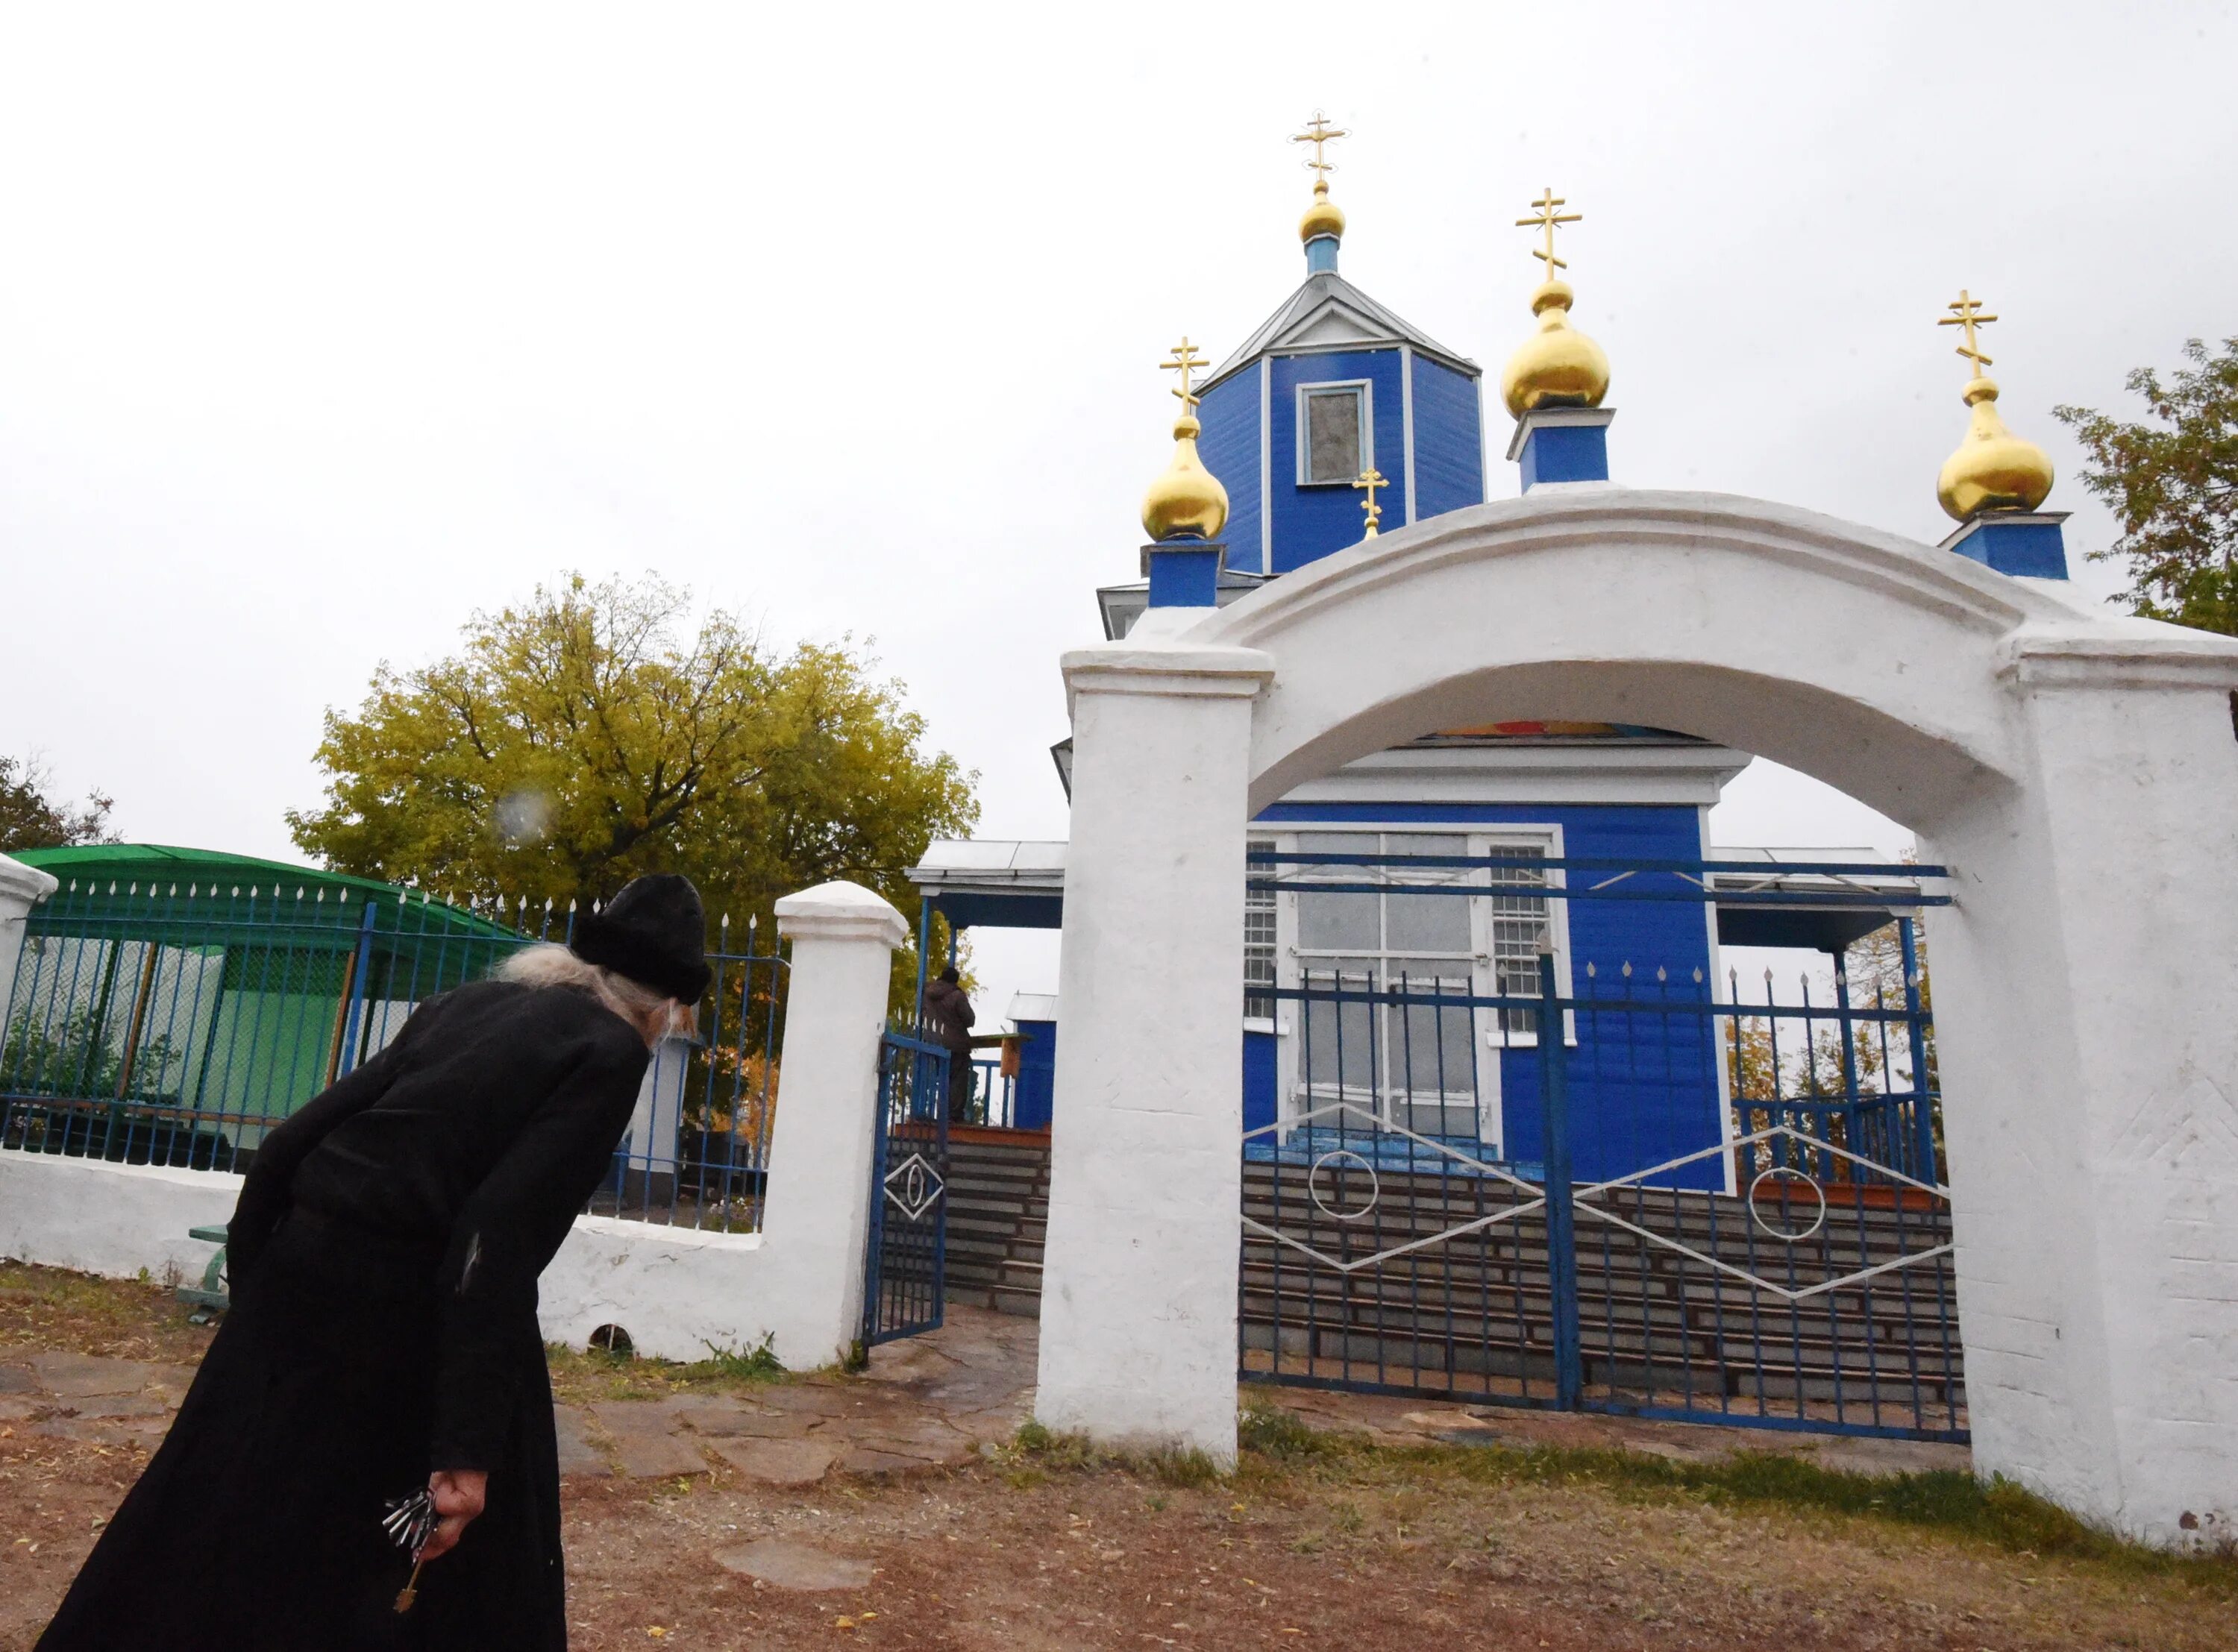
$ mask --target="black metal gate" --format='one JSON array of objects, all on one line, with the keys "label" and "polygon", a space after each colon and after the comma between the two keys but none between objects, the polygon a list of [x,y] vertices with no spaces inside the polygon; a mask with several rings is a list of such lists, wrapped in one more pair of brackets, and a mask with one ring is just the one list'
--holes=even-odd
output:
[{"label": "black metal gate", "polygon": [[[1467,992],[1459,983],[1335,970],[1270,989],[1296,1049],[1281,1116],[1244,1133],[1240,1369],[1243,1379],[1804,1430],[1955,1440],[1967,1438],[1947,1189],[1939,1185],[1929,1028],[1906,925],[1903,995],[1853,1004],[1842,981],[1838,1008],[1719,1001],[1698,971],[1579,968],[1565,993],[1551,951],[1539,955],[1536,994]],[[1718,1109],[1708,1141],[1665,1153],[1608,1139],[1609,1097],[1698,1094]],[[1531,1094],[1507,1098],[1506,1151],[1456,1124],[1490,1021],[1505,1053],[1525,1040]],[[1596,1130],[1581,1131],[1573,1098],[1584,1095]]]},{"label": "black metal gate", "polygon": [[871,1168],[871,1213],[867,1238],[863,1342],[865,1347],[938,1328],[944,1315],[950,1053],[942,1047],[890,1030],[881,1037],[877,1109]]}]

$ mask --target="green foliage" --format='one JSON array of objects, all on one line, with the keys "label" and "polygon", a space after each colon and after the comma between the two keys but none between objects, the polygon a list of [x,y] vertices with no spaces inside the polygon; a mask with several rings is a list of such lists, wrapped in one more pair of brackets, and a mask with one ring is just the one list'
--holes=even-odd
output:
[{"label": "green foliage", "polygon": [[713,919],[728,913],[736,950],[750,915],[767,928],[777,896],[833,878],[864,882],[912,914],[915,898],[903,875],[934,836],[963,833],[977,818],[970,775],[925,744],[925,722],[848,642],[776,651],[723,611],[708,613],[686,639],[690,595],[656,578],[588,585],[579,575],[516,607],[473,616],[451,657],[406,672],[382,664],[356,712],[328,712],[316,759],[328,775],[325,806],[288,815],[296,843],[334,869],[462,895],[588,904],[644,871],[681,871],[699,883]]},{"label": "green foliage", "polygon": [[[0,1049],[0,1070],[10,1088],[24,1094],[105,1099],[116,1098],[123,1073],[123,1049],[109,1041],[122,1030],[105,1028],[93,1007],[82,1007],[70,1012],[58,1025],[50,1025],[26,1014],[15,1019]],[[177,1055],[167,1036],[144,1036],[136,1054],[132,1080],[127,1093],[129,1099],[164,1099],[162,1089]]]},{"label": "green foliage", "polygon": [[709,1344],[709,1358],[681,1363],[638,1356],[626,1349],[608,1350],[595,1345],[579,1350],[556,1344],[546,1345],[546,1361],[556,1398],[569,1403],[632,1399],[655,1399],[679,1393],[736,1393],[790,1379],[791,1375],[775,1357],[768,1337],[752,1349],[725,1350]]},{"label": "green foliage", "polygon": [[2149,367],[2131,372],[2125,387],[2145,401],[2151,422],[2126,422],[2090,408],[2061,405],[2055,414],[2073,430],[2090,458],[2082,479],[2121,519],[2123,537],[2092,558],[2125,560],[2132,583],[2127,597],[2137,615],[2238,635],[2238,336],[2211,355],[2202,340],[2188,340],[2182,353],[2191,366],[2178,367],[2166,381]]},{"label": "green foliage", "polygon": [[1246,1403],[1239,1416],[1238,1436],[1241,1449],[1274,1457],[1292,1458],[1317,1455],[1323,1449],[1324,1438],[1294,1414],[1268,1403]]},{"label": "green foliage", "polygon": [[0,756],[0,851],[118,842],[108,823],[114,800],[96,790],[89,792],[83,805],[74,805],[52,796],[50,775],[45,763],[36,756],[26,760]]},{"label": "green foliage", "polygon": [[773,1353],[773,1335],[767,1335],[752,1349],[724,1349],[710,1342],[705,1344],[710,1350],[710,1359],[699,1364],[712,1366],[717,1375],[735,1381],[751,1384],[773,1381],[787,1374],[786,1369]]}]

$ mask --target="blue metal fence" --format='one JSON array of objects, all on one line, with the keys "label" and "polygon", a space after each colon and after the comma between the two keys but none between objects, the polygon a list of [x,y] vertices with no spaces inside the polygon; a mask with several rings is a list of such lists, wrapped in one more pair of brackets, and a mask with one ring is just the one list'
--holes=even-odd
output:
[{"label": "blue metal fence", "polygon": [[950,1051],[920,1036],[890,1030],[882,1036],[879,1051],[878,1102],[874,1132],[862,1341],[866,1347],[937,1328],[943,1323],[945,1285],[945,1240],[951,1069]]},{"label": "blue metal fence", "polygon": [[1535,993],[1469,991],[1467,981],[1342,968],[1268,988],[1293,1045],[1280,1117],[1245,1133],[1240,1371],[1248,1379],[1833,1431],[1958,1440],[1966,1437],[1947,1192],[1940,1184],[1931,1036],[1906,916],[1900,986],[1857,1000],[1839,962],[1831,1002],[1718,1000],[1700,969],[1581,967],[1564,989],[1551,947],[1539,955]]},{"label": "blue metal fence", "polygon": [[[394,1037],[414,1007],[428,996],[485,975],[522,946],[568,935],[569,913],[523,902],[464,908],[405,890],[365,900],[287,885],[117,884],[76,881],[32,911],[17,971],[0,995],[0,1148],[218,1171],[245,1170],[268,1130]],[[758,1227],[785,971],[781,957],[756,955],[751,923],[745,951],[731,951],[727,922],[709,961],[716,973],[691,1040],[672,1040],[657,1051],[629,1131],[591,1208],[634,1219],[748,1230]]]}]

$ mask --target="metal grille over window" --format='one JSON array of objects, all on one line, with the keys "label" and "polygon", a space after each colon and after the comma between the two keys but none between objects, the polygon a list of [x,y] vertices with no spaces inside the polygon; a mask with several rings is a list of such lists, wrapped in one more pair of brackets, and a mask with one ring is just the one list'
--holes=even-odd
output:
[{"label": "metal grille over window", "polygon": [[[1255,863],[1248,868],[1245,900],[1244,961],[1245,1016],[1270,1019],[1275,1014],[1273,991],[1276,984],[1276,954],[1277,895],[1271,883],[1277,869],[1272,865]],[[1271,851],[1275,847],[1274,839],[1250,839],[1247,847],[1253,851]]]},{"label": "metal grille over window", "polygon": [[1351,484],[1365,468],[1364,397],[1358,387],[1310,391],[1304,397],[1307,436],[1305,482]]},{"label": "metal grille over window", "polygon": [[[1496,894],[1490,898],[1490,938],[1497,996],[1535,996],[1539,991],[1538,957],[1549,943],[1549,902],[1543,895]],[[1543,889],[1549,884],[1544,869],[1522,866],[1490,868],[1490,881],[1497,889]],[[1498,1010],[1503,1035],[1529,1037],[1536,1034],[1536,1012],[1520,1009]],[[1500,859],[1544,859],[1544,849],[1526,846],[1501,846],[1496,853]]]}]

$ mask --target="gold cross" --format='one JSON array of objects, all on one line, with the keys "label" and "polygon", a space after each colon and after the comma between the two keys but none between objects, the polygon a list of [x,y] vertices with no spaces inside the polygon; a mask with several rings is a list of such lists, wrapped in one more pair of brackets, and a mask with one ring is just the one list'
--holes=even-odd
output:
[{"label": "gold cross", "polygon": [[1304,164],[1321,175],[1317,180],[1317,188],[1325,185],[1327,171],[1334,169],[1334,163],[1326,162],[1322,148],[1327,142],[1349,135],[1347,130],[1331,127],[1321,111],[1316,109],[1306,131],[1292,135],[1290,141],[1314,144],[1314,158]]},{"label": "gold cross", "polygon": [[1554,254],[1555,228],[1559,225],[1581,221],[1582,215],[1559,213],[1556,209],[1566,204],[1566,198],[1555,197],[1547,185],[1539,200],[1530,204],[1538,210],[1539,216],[1515,221],[1517,227],[1544,228],[1546,243],[1543,249],[1533,248],[1533,254],[1546,261],[1546,276],[1551,281],[1556,270],[1567,268],[1566,262]]},{"label": "gold cross", "polygon": [[1367,497],[1363,507],[1366,513],[1364,537],[1376,537],[1381,509],[1375,501],[1375,491],[1391,485],[1374,466],[1362,472],[1354,485],[1355,488],[1366,490]]},{"label": "gold cross", "polygon": [[1181,375],[1180,387],[1172,392],[1183,401],[1185,414],[1201,403],[1201,399],[1191,393],[1190,380],[1192,373],[1208,364],[1186,336],[1169,352],[1172,359],[1160,364],[1166,370],[1177,370]]},{"label": "gold cross", "polygon": [[1937,325],[1961,326],[1964,330],[1964,343],[1955,352],[1971,360],[1976,377],[1982,377],[1982,370],[1993,363],[1993,360],[1978,349],[1976,334],[1977,326],[1997,321],[1996,315],[1981,314],[1981,303],[1971,299],[1966,288],[1962,290],[1959,301],[1946,307],[1955,314],[1938,320]]}]

